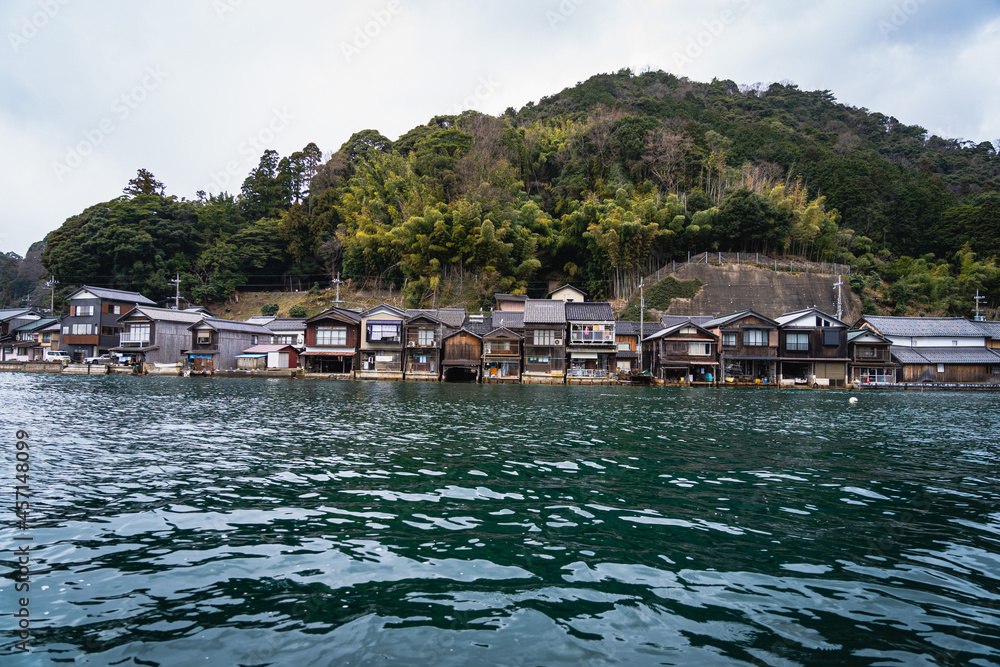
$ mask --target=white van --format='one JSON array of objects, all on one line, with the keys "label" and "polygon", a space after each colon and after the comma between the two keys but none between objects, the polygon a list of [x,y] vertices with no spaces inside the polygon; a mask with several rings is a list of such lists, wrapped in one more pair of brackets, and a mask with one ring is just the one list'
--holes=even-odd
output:
[{"label": "white van", "polygon": [[53,362],[70,363],[71,361],[69,354],[63,351],[55,350],[44,350],[43,355],[43,361],[48,362]]}]

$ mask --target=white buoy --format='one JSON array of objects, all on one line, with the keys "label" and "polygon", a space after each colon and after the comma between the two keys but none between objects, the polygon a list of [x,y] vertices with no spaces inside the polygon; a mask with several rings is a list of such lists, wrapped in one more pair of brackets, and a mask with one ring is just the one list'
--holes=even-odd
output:
[{"label": "white buoy", "polygon": [[853,396],[849,398],[849,402],[850,404],[854,404],[858,403],[858,398]]}]

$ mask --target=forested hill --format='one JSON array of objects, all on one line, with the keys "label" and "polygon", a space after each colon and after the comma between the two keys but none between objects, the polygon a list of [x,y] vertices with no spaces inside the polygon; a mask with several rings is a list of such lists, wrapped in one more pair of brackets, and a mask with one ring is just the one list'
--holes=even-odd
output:
[{"label": "forested hill", "polygon": [[853,285],[870,311],[968,314],[977,286],[1000,304],[1000,276],[995,263],[1000,251],[1000,165],[994,145],[940,138],[881,113],[839,105],[829,91],[802,92],[792,83],[740,86],[730,81],[694,82],[662,72],[621,72],[593,77],[562,92],[493,118],[476,112],[436,117],[393,141],[374,130],[359,131],[326,160],[315,143],[286,157],[267,150],[238,193],[200,193],[196,202],[170,197],[153,175],[141,169],[120,198],[87,208],[48,236],[43,263],[63,284],[87,282],[141,290],[156,298],[173,291],[167,280],[180,272],[183,291],[196,300],[220,300],[239,285],[266,287],[326,281],[332,276],[402,285],[409,305],[434,302],[451,280],[474,281],[482,304],[495,291],[544,294],[548,280],[573,281],[598,299],[624,295],[641,275],[691,250],[756,251],[852,264],[856,269]]}]

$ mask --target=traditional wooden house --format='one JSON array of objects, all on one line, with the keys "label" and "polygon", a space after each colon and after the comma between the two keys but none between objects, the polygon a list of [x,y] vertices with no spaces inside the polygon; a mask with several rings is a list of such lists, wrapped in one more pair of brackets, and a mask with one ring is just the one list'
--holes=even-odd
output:
[{"label": "traditional wooden house", "polygon": [[356,369],[360,337],[361,314],[355,311],[338,307],[333,307],[305,320],[305,332],[304,336],[305,350],[299,354],[305,370],[310,373],[315,373],[345,375],[353,373]]},{"label": "traditional wooden house", "polygon": [[262,326],[272,331],[274,344],[291,345],[297,348],[301,351],[305,347],[306,318],[277,318],[277,317]]},{"label": "traditional wooden house", "polygon": [[559,300],[537,299],[528,299],[525,304],[525,311],[523,315],[524,329],[524,365],[522,373],[522,383],[531,384],[563,384],[565,380],[566,340],[567,328],[565,310],[566,302]]},{"label": "traditional wooden house", "polygon": [[780,327],[778,352],[780,357],[779,382],[795,384],[803,381],[809,386],[846,386],[847,380],[848,351],[847,337],[848,325],[814,307],[780,315],[776,320]]},{"label": "traditional wooden house", "polygon": [[298,368],[298,351],[294,346],[287,344],[258,344],[244,350],[242,354],[236,356],[237,368],[241,370],[286,370]]},{"label": "traditional wooden house", "polygon": [[567,343],[568,360],[567,381],[571,383],[580,381],[609,380],[616,375],[615,362],[617,351],[615,336],[615,323],[613,311],[608,302],[566,302],[565,313],[569,335]]},{"label": "traditional wooden house", "polygon": [[669,383],[682,383],[700,382],[715,383],[719,381],[718,338],[713,332],[688,320],[669,326],[643,339],[642,344],[643,366],[651,372],[654,377]]},{"label": "traditional wooden house", "polygon": [[569,284],[566,284],[549,292],[547,296],[552,300],[559,300],[567,302],[586,302],[587,293]]},{"label": "traditional wooden house", "polygon": [[182,351],[191,347],[192,338],[190,326],[207,317],[202,310],[177,310],[146,306],[135,306],[118,318],[117,323],[122,329],[117,346],[111,348],[111,352],[120,356],[131,357],[137,362],[151,364],[179,364],[185,360]]},{"label": "traditional wooden house", "polygon": [[54,334],[58,340],[59,322],[58,318],[41,318],[27,322],[12,330],[13,344],[13,354],[7,356],[7,360],[30,361],[43,360],[45,350],[50,349],[59,350],[58,341],[54,348],[51,341]]},{"label": "traditional wooden house", "polygon": [[[617,321],[615,327],[615,337],[617,350],[615,360],[618,373],[629,373],[636,371],[650,370],[641,363],[641,340],[662,330],[664,326],[658,321]],[[680,318],[674,324],[685,321],[689,318]]]},{"label": "traditional wooden house", "polygon": [[505,327],[501,327],[492,330],[483,336],[483,382],[495,384],[510,383],[519,383],[521,379],[522,348],[523,336]]},{"label": "traditional wooden house", "polygon": [[188,326],[191,337],[189,346],[181,351],[185,358],[186,367],[195,372],[210,372],[224,370],[235,370],[237,366],[237,358],[245,349],[260,344],[270,344],[272,335],[269,330],[259,325],[213,318],[206,318]]},{"label": "traditional wooden house", "polygon": [[443,339],[442,354],[442,377],[443,381],[462,382],[477,382],[481,379],[482,367],[483,341],[481,334],[464,327],[445,334]]},{"label": "traditional wooden house", "polygon": [[[23,360],[18,351],[16,330],[26,325],[41,319],[40,313],[34,309],[26,308],[0,310],[0,360]],[[23,349],[25,356],[28,350]]]},{"label": "traditional wooden house", "polygon": [[404,346],[403,329],[407,318],[405,312],[393,306],[383,303],[361,313],[361,328],[360,367],[355,374],[358,379],[375,379],[400,380],[404,379],[403,368],[403,354]]},{"label": "traditional wooden house", "polygon": [[847,334],[848,342],[848,354],[850,361],[848,366],[850,382],[861,385],[896,383],[896,370],[898,365],[892,360],[890,350],[891,342],[871,329],[850,329]]},{"label": "traditional wooden house", "polygon": [[777,322],[752,310],[744,310],[707,321],[701,327],[715,335],[719,339],[720,375],[724,381],[758,383],[775,383],[777,379],[779,360],[778,348],[779,330]]},{"label": "traditional wooden house", "polygon": [[1000,353],[987,347],[987,332],[973,322],[959,318],[898,317],[865,315],[857,323],[856,327],[874,330],[892,343],[890,350],[893,360],[901,364],[896,380],[905,383],[941,382],[946,383],[1000,383]]},{"label": "traditional wooden house", "polygon": [[417,311],[412,315],[407,311],[408,318],[404,324],[405,347],[404,352],[404,378],[408,380],[421,381],[437,381],[440,376],[440,362],[442,341],[445,331],[445,324],[433,314]]},{"label": "traditional wooden house", "polygon": [[85,285],[67,297],[70,307],[70,314],[62,320],[62,337],[63,349],[69,352],[76,360],[101,354],[120,344],[119,338],[123,328],[119,321],[120,317],[138,305],[156,307],[156,303],[136,292],[104,288],[98,288]]},{"label": "traditional wooden house", "polygon": [[972,321],[975,326],[983,331],[986,337],[986,345],[989,349],[1000,350],[1000,322],[996,321]]}]

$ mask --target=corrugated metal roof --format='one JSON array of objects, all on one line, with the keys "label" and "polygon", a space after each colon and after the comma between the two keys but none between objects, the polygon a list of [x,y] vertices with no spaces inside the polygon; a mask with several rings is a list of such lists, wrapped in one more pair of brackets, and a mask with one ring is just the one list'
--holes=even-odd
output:
[{"label": "corrugated metal roof", "polygon": [[773,326],[777,326],[777,322],[772,319],[754,311],[751,309],[747,309],[712,319],[700,325],[707,329],[710,329],[725,325],[748,316],[753,316]]},{"label": "corrugated metal roof", "polygon": [[916,348],[896,345],[892,345],[890,349],[892,356],[901,363],[908,364],[1000,364],[1000,354],[990,349],[983,347],[920,347]]},{"label": "corrugated metal roof", "polygon": [[705,326],[706,323],[713,320],[715,316],[709,315],[694,315],[690,316],[672,315],[665,315],[661,317],[660,322],[664,327],[671,326],[681,322],[690,320],[692,322],[700,326]]},{"label": "corrugated metal roof", "polygon": [[601,322],[614,321],[614,314],[609,302],[567,302],[565,305],[565,317],[568,322],[580,321],[587,322]]},{"label": "corrugated metal roof", "polygon": [[29,312],[33,312],[33,309],[23,308],[15,309],[0,310],[0,321],[5,321],[7,320]]},{"label": "corrugated metal roof", "polygon": [[11,333],[20,332],[26,332],[37,331],[60,321],[56,318],[42,318],[42,319],[31,321],[11,331]]},{"label": "corrugated metal roof", "polygon": [[938,318],[904,317],[866,315],[861,319],[868,323],[880,333],[885,336],[900,337],[983,337],[986,333],[973,322],[960,318]]},{"label": "corrugated metal roof", "polygon": [[559,300],[537,299],[529,299],[525,302],[524,321],[525,324],[566,324],[565,308],[566,302]]},{"label": "corrugated metal roof", "polygon": [[70,296],[68,300],[72,299],[80,290],[85,290],[102,299],[121,301],[129,303],[156,306],[155,302],[137,292],[126,291],[108,288],[100,288],[84,285]]}]

